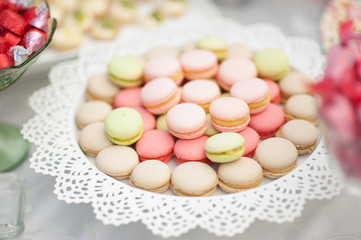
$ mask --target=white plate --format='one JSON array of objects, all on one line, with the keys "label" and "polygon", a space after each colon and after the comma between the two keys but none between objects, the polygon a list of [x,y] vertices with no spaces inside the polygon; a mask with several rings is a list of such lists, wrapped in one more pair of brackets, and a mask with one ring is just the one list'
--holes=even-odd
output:
[{"label": "white plate", "polygon": [[324,59],[317,44],[309,39],[285,37],[276,27],[266,24],[259,24],[246,27],[228,20],[193,21],[174,24],[166,24],[157,30],[131,29],[123,32],[122,38],[112,44],[95,43],[82,49],[78,59],[62,63],[53,68],[50,73],[50,85],[34,93],[30,99],[30,105],[36,113],[35,117],[25,124],[22,131],[26,138],[37,145],[37,149],[30,159],[32,168],[41,173],[53,175],[56,179],[55,192],[59,198],[69,203],[91,203],[97,218],[108,224],[118,225],[140,220],[154,233],[166,237],[180,235],[198,226],[216,234],[229,236],[243,232],[256,218],[280,223],[292,220],[301,214],[306,199],[319,199],[330,198],[340,193],[340,186],[329,167],[326,151],[322,139],[312,154],[300,160],[299,166],[287,175],[276,180],[265,180],[261,186],[254,189],[234,194],[226,194],[221,191],[210,197],[180,197],[170,194],[157,194],[137,189],[108,177],[97,169],[80,150],[77,143],[77,129],[74,123],[74,114],[79,105],[84,101],[84,91],[88,78],[93,74],[106,71],[107,64],[112,57],[119,55],[141,55],[153,47],[163,45],[180,47],[207,34],[219,35],[227,39],[229,43],[244,43],[257,51],[268,47],[275,47],[283,49],[289,57],[291,65],[312,78],[320,77],[323,71]]}]

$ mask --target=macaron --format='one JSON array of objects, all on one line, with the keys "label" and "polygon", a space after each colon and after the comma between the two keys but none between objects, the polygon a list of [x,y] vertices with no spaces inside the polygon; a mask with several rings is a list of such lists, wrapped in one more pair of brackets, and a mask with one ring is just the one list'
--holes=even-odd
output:
[{"label": "macaron", "polygon": [[203,49],[211,51],[216,55],[218,60],[220,61],[226,58],[228,54],[228,45],[225,39],[221,37],[217,36],[210,35],[206,35],[199,39],[196,43],[196,47],[200,49]]},{"label": "macaron", "polygon": [[313,124],[308,121],[301,119],[295,119],[289,121],[278,130],[275,137],[279,137],[287,139],[295,145],[299,154],[311,153],[316,146],[318,138],[318,129]]},{"label": "macaron", "polygon": [[170,184],[171,172],[167,164],[163,162],[156,160],[149,160],[140,163],[134,168],[131,174],[129,179],[129,183],[133,186],[144,190],[159,193],[161,193],[167,190]]},{"label": "macaron", "polygon": [[311,90],[312,80],[304,74],[297,71],[291,71],[289,74],[279,81],[279,83],[281,94],[281,102],[284,102],[289,98],[294,95],[299,94],[311,94]]},{"label": "macaron", "polygon": [[116,85],[122,87],[131,87],[140,86],[143,82],[143,77],[144,63],[140,59],[136,57],[126,56],[116,57],[112,58],[108,64],[108,75],[111,81]]},{"label": "macaron", "polygon": [[219,133],[219,131],[213,127],[212,120],[211,122],[211,117],[209,113],[207,113],[206,116],[207,120],[207,124],[208,124],[207,128],[204,134],[204,135],[210,137],[208,136],[212,136],[218,133]]},{"label": "macaron", "polygon": [[166,120],[168,129],[170,133],[174,136],[178,138],[185,139],[190,139],[197,138],[204,134],[207,128],[206,114],[203,108],[196,104],[192,103],[181,103],[171,108],[168,112],[166,116]]},{"label": "macaron", "polygon": [[210,163],[210,160],[207,158],[205,148],[205,143],[209,137],[205,136],[200,136],[200,137],[193,139],[178,139],[175,144],[174,147],[174,155],[175,153],[177,163],[180,164],[185,163],[191,161],[201,162],[206,163]]},{"label": "macaron", "polygon": [[263,170],[259,163],[251,158],[246,157],[242,157],[232,162],[226,163],[221,163],[217,171],[219,179],[218,184],[223,191],[230,193],[234,193],[238,192],[257,187],[259,185],[260,185],[263,179]]},{"label": "macaron", "polygon": [[232,132],[224,132],[212,136],[206,141],[205,145],[205,149],[207,157],[213,162],[222,163],[234,161],[242,156],[244,152],[244,148],[243,146],[244,142],[244,138],[240,134]]},{"label": "macaron", "polygon": [[144,126],[144,132],[151,131],[149,130],[154,130],[156,126],[156,120],[155,116],[145,109],[141,107],[133,107],[141,116],[143,120]]},{"label": "macaron", "polygon": [[124,24],[129,23],[135,20],[137,13],[135,4],[131,1],[112,1],[109,7],[109,11],[110,17],[116,21],[117,23]]},{"label": "macaron", "polygon": [[281,49],[273,48],[268,48],[260,51],[255,54],[254,58],[254,62],[257,68],[259,77],[277,81],[286,76],[290,69],[289,61],[287,55]]},{"label": "macaron", "polygon": [[219,97],[221,93],[217,83],[211,80],[199,79],[188,82],[184,85],[182,89],[182,94],[181,101],[184,102],[194,103],[200,105],[207,113],[209,108],[210,103]]},{"label": "macaron", "polygon": [[275,136],[275,134],[280,127],[284,124],[285,120],[283,111],[279,106],[272,103],[270,103],[266,109],[260,113],[252,115],[251,120],[249,124],[249,127],[253,128],[259,134],[261,139],[263,139]]},{"label": "macaron", "polygon": [[270,96],[271,92],[267,84],[262,79],[256,78],[246,78],[248,79],[243,79],[236,82],[232,87],[230,92],[232,97],[239,98],[243,100],[248,104],[249,108],[250,114],[255,114],[263,111],[267,107],[270,102]]},{"label": "macaron", "polygon": [[140,87],[134,87],[130,88],[125,88],[119,91],[116,95],[114,99],[113,106],[114,108],[125,107],[143,107],[143,105],[141,99],[141,92],[142,88]]},{"label": "macaron", "polygon": [[169,132],[168,129],[166,119],[166,114],[163,114],[157,117],[156,125],[156,129],[157,129]]},{"label": "macaron", "polygon": [[288,121],[294,119],[303,119],[309,121],[314,124],[317,124],[319,120],[319,116],[317,106],[317,102],[316,98],[310,95],[306,94],[298,94],[289,98],[284,105],[283,109],[285,114],[286,121]]},{"label": "macaron", "polygon": [[166,162],[173,156],[173,148],[175,143],[173,138],[168,132],[161,130],[152,130],[144,133],[142,137],[138,140],[135,146],[136,151],[139,155],[140,161],[151,160],[151,159]]},{"label": "macaron", "polygon": [[104,122],[105,130],[108,137],[112,142],[118,145],[130,145],[134,143],[142,136],[144,129],[144,125],[143,120],[141,116],[135,109],[124,107],[118,108],[109,113],[106,118]]},{"label": "macaron", "polygon": [[253,78],[257,77],[257,69],[255,65],[251,60],[244,58],[231,58],[224,60],[220,65],[219,70],[216,77],[218,84],[226,91],[230,91],[230,90],[234,83],[240,80],[244,79]]},{"label": "macaron", "polygon": [[165,78],[158,78],[153,80],[145,85],[142,89],[141,94],[141,99],[142,103],[147,110],[152,113],[157,115],[165,113],[174,106],[180,102],[181,97],[181,93],[172,79],[163,77]]},{"label": "macaron", "polygon": [[85,103],[76,111],[75,116],[75,121],[76,125],[80,128],[84,128],[87,125],[94,122],[103,122],[108,114],[112,111],[112,106],[108,103],[101,101],[90,101]]},{"label": "macaron", "polygon": [[270,90],[270,102],[275,104],[279,104],[281,99],[280,88],[278,84],[274,81],[266,79],[263,80],[267,83],[267,84]]},{"label": "macaron", "polygon": [[86,91],[86,95],[87,99],[92,100],[99,100],[112,104],[115,97],[119,90],[119,87],[118,87],[109,81],[107,73],[103,73],[101,74],[96,74],[90,77],[90,78],[87,83]]},{"label": "macaron", "polygon": [[166,1],[162,1],[158,6],[156,11],[159,12],[160,15],[166,18],[177,17],[181,16],[186,11],[188,3],[187,4],[187,1],[180,0],[182,1],[164,0]]},{"label": "macaron", "polygon": [[271,178],[278,178],[285,175],[292,170],[297,167],[297,161],[298,153],[296,148],[293,143],[286,139],[282,138],[268,138],[260,143],[257,148],[255,152],[255,160],[262,166],[263,170],[264,176]]},{"label": "macaron", "polygon": [[89,156],[96,156],[99,152],[105,148],[113,145],[113,143],[108,139],[104,128],[104,124],[101,122],[96,122],[89,124],[81,130],[79,137],[78,144],[79,142],[79,146],[84,153]]},{"label": "macaron", "polygon": [[233,57],[239,58],[237,57],[246,58],[252,60],[254,55],[254,54],[253,50],[246,46],[242,44],[233,44],[228,47],[228,58],[235,58]]},{"label": "macaron", "polygon": [[221,132],[238,132],[246,128],[250,120],[249,108],[246,102],[241,99],[232,97],[225,97],[214,100],[210,105],[209,110],[211,117],[211,121],[215,129]]},{"label": "macaron", "polygon": [[166,56],[171,57],[178,58],[180,54],[180,51],[176,48],[170,47],[161,46],[153,48],[152,49],[148,51],[145,55],[146,59],[149,60],[156,57],[162,57]]},{"label": "macaron", "polygon": [[217,186],[218,182],[218,178],[217,174],[214,169],[207,164],[199,162],[189,162],[182,164],[178,165],[173,171],[171,178],[171,187],[173,191],[176,195],[183,196],[208,196],[212,194],[215,190]]},{"label": "macaron", "polygon": [[96,157],[95,161],[95,165],[98,169],[111,177],[116,178],[114,179],[120,180],[129,177],[129,176],[134,168],[139,162],[139,159],[137,154],[133,148],[125,146],[110,146],[100,151]]},{"label": "macaron", "polygon": [[179,60],[177,58],[168,56],[163,56],[159,57],[156,57],[152,58],[146,62],[144,69],[144,73],[145,81],[149,82],[154,79],[162,77],[166,77],[170,78],[174,81],[176,85],[180,85],[183,80],[184,76]]},{"label": "macaron", "polygon": [[252,158],[254,154],[254,152],[258,145],[260,138],[259,134],[253,129],[249,127],[246,127],[246,128],[239,132],[238,132],[244,139],[245,140],[243,144],[244,150],[243,156]]},{"label": "macaron", "polygon": [[199,79],[206,79],[211,78],[215,76],[218,70],[218,63],[216,55],[212,52],[208,50],[194,49],[195,50],[190,50],[184,53],[180,57],[180,62],[182,67],[185,74],[186,79],[190,80]]}]

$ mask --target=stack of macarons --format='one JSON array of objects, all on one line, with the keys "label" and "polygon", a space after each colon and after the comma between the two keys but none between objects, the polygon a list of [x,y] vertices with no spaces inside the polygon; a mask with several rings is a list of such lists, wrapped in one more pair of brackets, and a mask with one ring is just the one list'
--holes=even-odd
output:
[{"label": "stack of macarons", "polygon": [[[171,188],[175,194],[185,196],[210,196],[218,185],[225,192],[233,193],[256,187],[261,184],[263,177],[276,178],[283,176],[296,167],[298,155],[312,152],[318,142],[317,115],[316,101],[308,87],[311,79],[291,67],[286,53],[280,49],[274,48],[264,49],[256,52],[241,44],[228,45],[226,40],[217,36],[205,36],[181,49],[159,46],[142,56],[118,56],[110,60],[107,73],[93,75],[89,80],[86,90],[87,102],[78,109],[75,116],[75,121],[80,131],[79,142],[80,147],[87,156],[95,156],[95,164],[99,170],[116,179],[128,178],[131,185],[138,188],[159,193]],[[168,163],[174,161],[176,165],[175,169],[171,170]]]}]

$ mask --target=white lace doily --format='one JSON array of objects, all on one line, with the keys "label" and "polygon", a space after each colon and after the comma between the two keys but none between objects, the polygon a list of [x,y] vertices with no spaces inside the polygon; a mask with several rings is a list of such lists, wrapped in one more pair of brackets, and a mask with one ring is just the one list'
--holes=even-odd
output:
[{"label": "white lace doily", "polygon": [[256,50],[268,47],[282,48],[288,55],[292,66],[313,78],[321,76],[324,64],[324,59],[317,44],[309,39],[284,36],[277,27],[266,24],[258,24],[245,27],[228,20],[217,20],[204,22],[169,25],[150,31],[139,29],[131,29],[124,31],[114,43],[96,43],[83,48],[78,59],[65,62],[54,67],[49,74],[50,85],[35,92],[30,99],[30,105],[36,115],[23,126],[22,132],[25,138],[36,145],[36,150],[30,159],[32,168],[37,172],[51,175],[56,178],[55,191],[58,198],[69,203],[91,203],[97,218],[107,224],[118,225],[140,220],[154,233],[164,237],[177,236],[198,226],[218,235],[232,236],[237,233],[242,233],[251,223],[257,219],[280,223],[291,221],[301,214],[306,199],[320,199],[331,198],[339,193],[341,188],[329,165],[325,147],[322,139],[312,154],[302,161],[296,169],[280,179],[269,181],[254,189],[234,194],[220,194],[208,197],[180,197],[167,194],[157,194],[137,189],[111,178],[100,172],[82,152],[78,146],[76,136],[78,131],[74,123],[74,113],[84,99],[84,91],[87,79],[93,74],[106,71],[107,64],[112,57],[118,55],[141,55],[152,47],[163,45],[180,47],[207,34],[221,35],[231,43],[243,43]]}]

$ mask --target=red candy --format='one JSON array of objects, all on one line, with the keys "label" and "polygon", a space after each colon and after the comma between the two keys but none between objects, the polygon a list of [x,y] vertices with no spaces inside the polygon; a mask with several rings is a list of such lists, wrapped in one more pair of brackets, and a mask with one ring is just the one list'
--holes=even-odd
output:
[{"label": "red candy", "polygon": [[5,38],[0,36],[0,53],[6,53],[9,49],[11,45],[10,45],[9,41]]},{"label": "red candy", "polygon": [[34,7],[36,6],[32,7],[24,11],[23,15],[22,15],[25,21],[28,23],[36,16],[36,7]]},{"label": "red candy", "polygon": [[11,46],[15,46],[15,45],[19,44],[22,38],[22,37],[17,36],[17,35],[5,30],[6,31],[1,32],[0,35],[5,38],[9,42]]},{"label": "red candy", "polygon": [[8,57],[6,54],[1,53],[0,56],[0,69],[3,68],[8,67],[13,65],[13,63]]},{"label": "red candy", "polygon": [[17,13],[10,10],[3,10],[1,11],[0,12],[0,26],[1,26],[13,33],[18,34],[16,35],[22,36],[26,30],[27,24],[23,17]]}]

